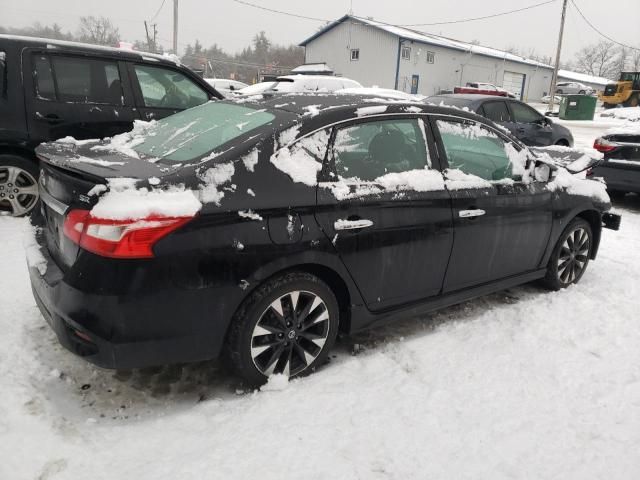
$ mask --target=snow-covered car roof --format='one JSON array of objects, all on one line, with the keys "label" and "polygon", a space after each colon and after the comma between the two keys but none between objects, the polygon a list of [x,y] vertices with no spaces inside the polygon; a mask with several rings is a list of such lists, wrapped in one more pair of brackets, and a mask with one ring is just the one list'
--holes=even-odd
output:
[{"label": "snow-covered car roof", "polygon": [[41,46],[50,49],[63,48],[67,50],[95,51],[124,56],[128,58],[142,59],[177,65],[182,64],[176,55],[170,54],[158,54],[128,49],[90,44],[78,42],[14,35],[0,34],[0,41],[5,40]]}]

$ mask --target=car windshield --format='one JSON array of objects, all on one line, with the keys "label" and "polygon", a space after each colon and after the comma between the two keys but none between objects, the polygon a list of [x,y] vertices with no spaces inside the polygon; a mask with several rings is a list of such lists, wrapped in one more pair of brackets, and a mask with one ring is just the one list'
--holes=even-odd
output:
[{"label": "car windshield", "polygon": [[221,102],[209,102],[200,106],[192,108],[168,117],[153,124],[147,131],[143,141],[133,147],[136,152],[174,162],[184,162],[196,159],[214,150],[218,147],[271,121],[275,118],[271,113],[238,105]]}]

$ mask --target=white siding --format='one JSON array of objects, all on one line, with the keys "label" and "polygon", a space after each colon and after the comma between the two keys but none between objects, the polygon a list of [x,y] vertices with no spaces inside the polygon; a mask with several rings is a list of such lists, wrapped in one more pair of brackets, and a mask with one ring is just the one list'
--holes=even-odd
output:
[{"label": "white siding", "polygon": [[[326,62],[335,73],[355,80],[368,87],[376,85],[382,87],[393,88],[395,73],[398,44],[397,38],[390,34],[371,27],[346,21],[315,39],[306,46],[305,57],[305,63],[313,63]],[[359,60],[351,61],[351,49],[359,49]]]},{"label": "white siding", "polygon": [[[534,101],[539,99],[549,91],[552,70],[512,61],[507,61],[440,46],[435,46],[415,41],[402,41],[402,45],[411,47],[411,58],[407,60],[401,59],[399,64],[397,89],[410,92],[412,75],[419,75],[419,84],[418,93],[429,96],[471,81],[491,83],[501,87],[505,71],[525,74],[524,100]],[[396,72],[400,38],[398,36],[371,26],[360,24],[353,20],[348,20],[321,35],[306,45],[306,63],[326,62],[337,74],[352,78],[367,86],[376,85],[383,88],[396,88]],[[356,48],[360,50],[359,60],[351,61],[350,50]],[[434,52],[434,63],[427,63],[427,52]]]}]

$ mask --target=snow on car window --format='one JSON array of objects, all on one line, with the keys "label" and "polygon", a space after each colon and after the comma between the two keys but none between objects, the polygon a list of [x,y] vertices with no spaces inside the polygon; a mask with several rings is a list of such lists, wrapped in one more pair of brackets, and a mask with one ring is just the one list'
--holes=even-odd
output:
[{"label": "snow on car window", "polygon": [[[273,154],[270,159],[271,163],[277,168],[291,177],[294,182],[303,183],[310,186],[316,185],[317,181],[317,174],[321,169],[329,138],[329,131],[323,130],[300,140],[288,147],[282,148]],[[284,136],[288,138],[291,136],[291,131]],[[280,145],[283,143],[281,134]]]}]

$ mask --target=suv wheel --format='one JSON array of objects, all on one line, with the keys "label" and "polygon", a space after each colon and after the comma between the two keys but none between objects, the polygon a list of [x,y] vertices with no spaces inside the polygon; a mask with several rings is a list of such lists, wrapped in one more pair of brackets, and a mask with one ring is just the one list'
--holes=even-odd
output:
[{"label": "suv wheel", "polygon": [[569,224],[560,237],[554,249],[548,264],[546,275],[543,282],[547,287],[553,290],[559,290],[579,281],[584,273],[588,265],[593,243],[593,237],[592,230],[588,222],[580,218],[576,218]]},{"label": "suv wheel", "polygon": [[264,384],[271,374],[283,374],[291,377],[311,372],[325,361],[337,335],[339,320],[339,308],[334,294],[324,282],[311,274],[300,272],[293,272],[272,279],[253,292],[243,303],[232,320],[227,337],[225,357],[233,370],[253,386]]},{"label": "suv wheel", "polygon": [[17,217],[26,215],[31,212],[37,204],[39,196],[38,191],[38,169],[34,163],[24,158],[13,155],[0,155],[0,213],[8,214]]}]

